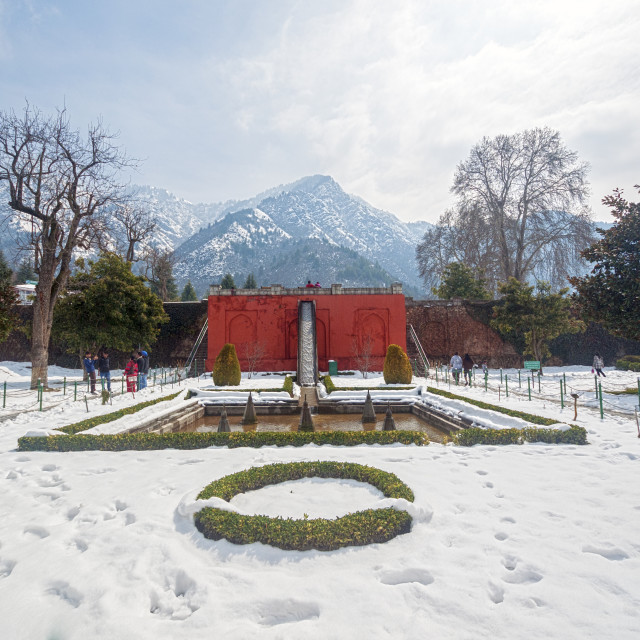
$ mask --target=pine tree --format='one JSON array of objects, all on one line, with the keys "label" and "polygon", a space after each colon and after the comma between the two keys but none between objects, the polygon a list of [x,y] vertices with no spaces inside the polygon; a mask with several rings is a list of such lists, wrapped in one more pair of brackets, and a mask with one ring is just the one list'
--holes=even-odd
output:
[{"label": "pine tree", "polygon": [[168,320],[159,297],[146,286],[144,277],[134,275],[131,271],[131,264],[113,254],[102,255],[98,262],[89,262],[87,270],[83,268],[70,278],[66,295],[60,299],[54,314],[53,334],[58,340],[63,340],[71,353],[78,353],[86,348],[95,351],[102,345],[121,350],[128,350],[137,344],[150,345],[157,339],[160,324]]},{"label": "pine tree", "polygon": [[183,290],[180,298],[182,302],[191,301],[197,301],[198,299],[196,292],[192,284],[189,279]]},{"label": "pine tree", "polygon": [[253,273],[250,273],[247,277],[244,283],[243,288],[246,289],[256,289],[259,287],[258,286]]},{"label": "pine tree", "polygon": [[14,288],[11,283],[12,272],[5,259],[2,251],[0,251],[0,342],[4,341],[15,327],[17,323],[17,317],[14,306],[18,301],[18,296]]},{"label": "pine tree", "polygon": [[550,354],[548,347],[549,342],[563,333],[576,333],[584,329],[584,324],[571,315],[571,301],[566,296],[568,288],[562,289],[556,293],[552,293],[550,284],[543,282],[538,283],[536,287],[528,285],[510,277],[508,281],[499,285],[499,292],[502,296],[501,302],[495,309],[491,325],[502,332],[515,332],[524,336],[526,353],[541,362]]},{"label": "pine tree", "polygon": [[485,300],[491,297],[486,288],[485,280],[477,275],[471,268],[460,262],[452,262],[445,267],[440,286],[436,288],[432,288],[432,293],[441,299],[449,299],[456,298]]},{"label": "pine tree", "polygon": [[221,288],[224,289],[235,289],[236,287],[235,282],[233,276],[229,273],[228,273],[222,278],[221,283]]},{"label": "pine tree", "polygon": [[[583,257],[595,264],[589,276],[569,278],[570,282],[576,289],[577,293],[574,297],[580,311],[585,318],[599,323],[615,335],[633,340],[640,340],[640,324],[638,320],[638,311],[640,307],[640,203],[629,202],[622,197],[622,191],[616,190],[613,195],[604,198],[603,203],[611,208],[611,213],[617,221],[609,230],[598,230],[602,238],[581,253]],[[640,185],[635,186],[640,190]]]},{"label": "pine tree", "polygon": [[15,280],[16,284],[25,284],[28,280],[30,281],[37,280],[37,276],[34,270],[32,261],[28,258],[24,258],[20,263],[15,273]]}]

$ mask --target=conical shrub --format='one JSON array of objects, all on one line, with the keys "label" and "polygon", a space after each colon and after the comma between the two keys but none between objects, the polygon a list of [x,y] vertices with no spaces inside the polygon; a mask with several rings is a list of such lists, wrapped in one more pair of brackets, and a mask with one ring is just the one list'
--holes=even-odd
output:
[{"label": "conical shrub", "polygon": [[402,348],[394,343],[388,346],[383,369],[383,375],[386,384],[410,384],[412,380],[412,370],[409,358]]},{"label": "conical shrub", "polygon": [[214,365],[212,375],[215,386],[236,386],[240,384],[241,378],[241,371],[234,344],[228,343],[223,346],[216,359]]}]

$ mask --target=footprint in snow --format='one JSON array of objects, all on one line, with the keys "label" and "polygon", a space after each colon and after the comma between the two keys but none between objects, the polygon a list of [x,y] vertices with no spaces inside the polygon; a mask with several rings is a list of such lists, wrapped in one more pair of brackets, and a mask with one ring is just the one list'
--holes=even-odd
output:
[{"label": "footprint in snow", "polygon": [[26,527],[23,531],[24,534],[30,534],[35,536],[41,539],[48,537],[50,534],[46,528],[38,526],[29,526],[31,527]]},{"label": "footprint in snow", "polygon": [[499,541],[503,541],[507,539],[509,537],[507,533],[503,532],[497,532],[494,536],[495,539]]},{"label": "footprint in snow", "polygon": [[8,560],[0,560],[0,579],[6,578],[6,577],[10,576],[17,563],[16,561]]},{"label": "footprint in snow", "polygon": [[514,524],[516,523],[516,520],[513,518],[508,516],[507,517],[503,517],[500,521],[502,522]]},{"label": "footprint in snow", "polygon": [[433,583],[434,579],[430,572],[426,570],[418,568],[406,568],[397,570],[389,570],[381,573],[379,579],[382,584],[395,586],[395,585],[415,583],[421,584],[427,586]]},{"label": "footprint in snow", "polygon": [[50,472],[56,471],[60,468],[54,464],[47,464],[41,467],[42,472],[43,471]]},{"label": "footprint in snow", "polygon": [[599,555],[608,560],[613,561],[621,561],[629,558],[629,555],[621,549],[616,547],[598,547],[591,545],[586,545],[582,547],[582,552]]},{"label": "footprint in snow", "polygon": [[82,594],[67,583],[63,581],[55,581],[51,583],[44,593],[56,596],[76,609],[82,602],[83,598]]},{"label": "footprint in snow", "polygon": [[249,614],[257,623],[266,626],[275,626],[290,623],[295,623],[307,620],[317,619],[320,615],[320,609],[317,603],[292,599],[284,599],[280,600],[274,599],[255,603],[251,609],[253,610]]},{"label": "footprint in snow", "polygon": [[501,604],[504,600],[504,589],[489,580],[487,593],[489,597],[494,604]]},{"label": "footprint in snow", "polygon": [[488,472],[483,470],[476,470],[476,474],[483,476],[488,475]]}]

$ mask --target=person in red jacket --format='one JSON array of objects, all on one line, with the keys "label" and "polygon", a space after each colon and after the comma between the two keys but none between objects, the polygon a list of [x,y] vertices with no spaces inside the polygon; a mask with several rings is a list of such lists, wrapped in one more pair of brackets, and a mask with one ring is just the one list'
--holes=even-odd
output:
[{"label": "person in red jacket", "polygon": [[132,392],[133,394],[136,390],[137,377],[138,373],[137,354],[133,353],[132,352],[131,357],[124,370],[124,374],[126,378],[127,388],[127,392]]}]

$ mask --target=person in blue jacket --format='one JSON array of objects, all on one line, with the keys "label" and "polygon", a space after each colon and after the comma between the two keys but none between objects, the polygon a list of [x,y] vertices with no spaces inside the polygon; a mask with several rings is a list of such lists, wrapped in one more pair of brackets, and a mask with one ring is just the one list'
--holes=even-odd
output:
[{"label": "person in blue jacket", "polygon": [[139,366],[140,380],[140,389],[143,389],[147,387],[147,377],[149,370],[149,357],[148,353],[144,350],[139,352],[142,357],[142,366],[140,369],[140,361],[138,362]]},{"label": "person in blue jacket", "polygon": [[97,356],[93,358],[90,351],[86,351],[83,362],[85,370],[89,376],[91,388],[91,393],[96,394],[96,379],[95,360],[97,360]]},{"label": "person in blue jacket", "polygon": [[110,374],[110,362],[108,352],[106,347],[102,347],[99,353],[97,364],[99,372],[101,379],[106,379],[106,387],[108,392],[111,393]]}]

